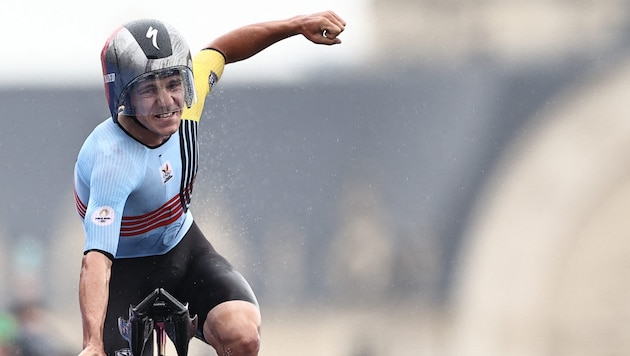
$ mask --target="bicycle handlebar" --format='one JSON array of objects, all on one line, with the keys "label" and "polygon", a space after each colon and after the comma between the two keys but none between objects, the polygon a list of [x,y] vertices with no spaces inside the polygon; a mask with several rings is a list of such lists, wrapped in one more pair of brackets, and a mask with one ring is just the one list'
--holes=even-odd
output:
[{"label": "bicycle handlebar", "polygon": [[186,356],[190,340],[196,333],[198,322],[196,315],[191,318],[188,309],[188,304],[183,304],[162,288],[157,288],[136,306],[130,305],[129,312],[129,320],[118,317],[118,325],[120,333],[129,343],[132,356],[142,356],[146,343],[152,335],[153,331],[157,330],[158,355],[164,355],[164,348],[166,340],[165,335],[172,341],[179,356]]}]

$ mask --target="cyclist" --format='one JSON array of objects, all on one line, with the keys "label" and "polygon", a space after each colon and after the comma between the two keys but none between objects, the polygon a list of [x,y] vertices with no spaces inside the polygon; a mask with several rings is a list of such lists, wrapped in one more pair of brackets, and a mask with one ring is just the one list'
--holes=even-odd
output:
[{"label": "cyclist", "polygon": [[105,91],[111,117],[99,124],[87,138],[80,150],[75,167],[74,191],[76,207],[84,225],[85,241],[79,285],[79,298],[83,327],[83,350],[80,355],[113,355],[129,346],[118,331],[117,318],[128,314],[130,304],[136,304],[157,288],[163,288],[183,303],[189,303],[190,314],[198,316],[197,337],[209,344],[221,355],[257,355],[260,345],[261,316],[256,298],[247,281],[211,245],[195,223],[189,209],[198,162],[197,128],[207,95],[221,78],[225,64],[236,62],[252,56],[278,41],[300,34],[315,44],[334,45],[342,42],[337,36],[345,29],[345,21],[331,11],[244,26],[217,38],[192,57],[185,41],[177,30],[162,21],[147,19],[130,22],[117,29],[106,42],[101,54]]}]

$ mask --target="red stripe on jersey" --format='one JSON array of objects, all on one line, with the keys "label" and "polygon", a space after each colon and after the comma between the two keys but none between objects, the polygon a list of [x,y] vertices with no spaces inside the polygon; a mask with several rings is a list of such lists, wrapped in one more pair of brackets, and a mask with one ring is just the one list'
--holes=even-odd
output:
[{"label": "red stripe on jersey", "polygon": [[81,218],[85,218],[87,207],[80,199],[76,191],[76,189],[73,189],[74,193],[75,205],[77,211]]},{"label": "red stripe on jersey", "polygon": [[[166,226],[176,221],[183,215],[184,209],[182,205],[178,194],[165,203],[163,206],[158,209],[143,215],[135,216],[123,216],[121,226],[120,236],[123,237],[135,236],[143,234],[155,229]],[[190,190],[190,186],[186,190]]]},{"label": "red stripe on jersey", "polygon": [[[120,236],[135,236],[143,234],[160,227],[166,226],[176,221],[183,215],[184,209],[181,204],[179,193],[168,201],[158,209],[143,215],[135,216],[123,216],[121,226]],[[74,191],[75,204],[78,214],[84,219],[88,208],[80,199],[75,189]],[[186,189],[188,192],[192,189],[190,185]]]}]

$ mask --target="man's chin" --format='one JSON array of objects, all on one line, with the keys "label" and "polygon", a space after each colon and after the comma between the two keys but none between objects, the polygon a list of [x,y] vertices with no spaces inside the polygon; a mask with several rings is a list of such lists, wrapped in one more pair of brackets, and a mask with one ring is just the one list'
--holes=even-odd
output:
[{"label": "man's chin", "polygon": [[179,124],[171,126],[167,127],[166,127],[160,130],[163,134],[164,137],[169,136],[175,133],[176,133],[179,128]]}]

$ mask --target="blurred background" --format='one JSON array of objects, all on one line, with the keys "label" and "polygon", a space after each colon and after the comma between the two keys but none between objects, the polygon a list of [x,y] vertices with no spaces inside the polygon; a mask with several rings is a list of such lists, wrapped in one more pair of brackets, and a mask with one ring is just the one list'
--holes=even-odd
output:
[{"label": "blurred background", "polygon": [[[136,17],[158,17],[180,29],[195,50],[223,32],[248,23],[331,9],[349,21],[340,47],[313,46],[302,38],[291,38],[245,62],[229,65],[202,118],[202,159],[192,210],[208,237],[249,279],[263,307],[263,356],[484,355],[623,355],[630,353],[630,221],[625,217],[630,201],[630,126],[627,91],[630,84],[630,2],[623,0],[441,0],[349,0],[337,5],[334,1],[236,1],[214,4],[178,2],[178,10],[165,0],[129,2],[113,1],[95,11],[67,1],[33,1],[6,3],[0,26],[5,34],[2,47],[0,161],[3,171],[0,214],[0,351],[10,355],[23,342],[46,347],[46,355],[78,354],[82,345],[77,289],[83,237],[72,194],[72,166],[84,138],[108,113],[102,88],[99,55],[104,41],[116,26]],[[208,348],[194,340],[190,354],[207,354]]]}]

